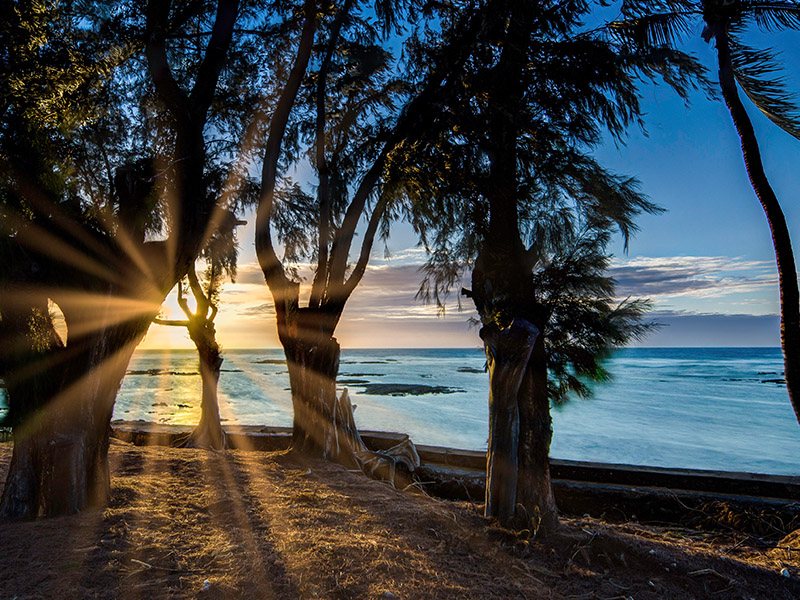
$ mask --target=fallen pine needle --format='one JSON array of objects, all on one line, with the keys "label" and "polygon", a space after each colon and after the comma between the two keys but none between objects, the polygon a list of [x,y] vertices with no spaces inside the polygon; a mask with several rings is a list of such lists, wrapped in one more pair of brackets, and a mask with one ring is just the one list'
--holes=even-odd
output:
[{"label": "fallen pine needle", "polygon": [[202,573],[219,571],[219,569],[190,569],[170,568],[153,565],[137,559],[129,559],[134,563],[144,566],[147,569],[155,570],[172,573]]},{"label": "fallen pine needle", "polygon": [[514,568],[524,575],[528,577],[532,580],[541,585],[544,585],[543,581],[535,577],[522,568],[517,565],[513,565],[513,569]]},{"label": "fallen pine needle", "polygon": [[729,578],[725,576],[712,569],[702,569],[688,573],[689,576],[710,575],[715,575],[719,577],[727,580]]}]

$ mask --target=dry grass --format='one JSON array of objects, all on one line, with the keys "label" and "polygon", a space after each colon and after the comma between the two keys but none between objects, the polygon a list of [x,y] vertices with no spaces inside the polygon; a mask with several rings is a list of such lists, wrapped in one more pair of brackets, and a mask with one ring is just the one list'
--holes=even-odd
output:
[{"label": "dry grass", "polygon": [[[486,523],[472,504],[447,502],[401,492],[328,463],[302,463],[282,454],[235,451],[220,454],[188,449],[146,448],[115,444],[111,453],[113,480],[110,507],[71,517],[25,522],[0,522],[0,598],[170,598],[491,599],[521,598],[626,599],[752,598],[765,599],[800,598],[798,552],[762,547],[751,539],[679,529],[646,527],[636,524],[612,525],[592,519],[567,519],[564,531],[553,541],[529,543]],[[0,476],[10,458],[10,444],[0,444]],[[796,576],[787,579],[779,574],[786,567]]]}]

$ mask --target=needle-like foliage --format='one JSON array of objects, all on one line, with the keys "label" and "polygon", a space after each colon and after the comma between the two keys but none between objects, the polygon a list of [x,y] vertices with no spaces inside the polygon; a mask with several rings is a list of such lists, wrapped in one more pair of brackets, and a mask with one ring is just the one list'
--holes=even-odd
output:
[{"label": "needle-like foliage", "polygon": [[[620,234],[625,245],[636,230],[636,216],[660,211],[641,192],[637,180],[607,171],[590,153],[606,134],[620,142],[629,126],[643,124],[638,87],[642,80],[661,79],[685,99],[694,90],[708,88],[704,69],[688,55],[659,44],[642,50],[609,38],[602,27],[591,31],[581,21],[591,8],[587,2],[514,2],[491,0],[470,5],[483,27],[462,72],[451,73],[452,84],[431,109],[439,113],[433,127],[397,159],[402,168],[417,161],[425,167],[406,169],[409,217],[429,255],[418,297],[443,304],[452,285],[470,273],[472,288],[464,291],[479,312],[490,374],[490,428],[486,514],[507,522],[521,519],[520,527],[548,530],[554,526],[556,510],[549,482],[550,403],[563,403],[569,395],[589,396],[591,382],[608,378],[601,362],[610,350],[644,334],[651,326],[641,321],[648,305],[644,300],[615,300],[613,279],[608,276],[608,246],[612,230]],[[441,47],[422,39],[416,51],[435,61]],[[455,32],[466,9],[443,21]]]}]

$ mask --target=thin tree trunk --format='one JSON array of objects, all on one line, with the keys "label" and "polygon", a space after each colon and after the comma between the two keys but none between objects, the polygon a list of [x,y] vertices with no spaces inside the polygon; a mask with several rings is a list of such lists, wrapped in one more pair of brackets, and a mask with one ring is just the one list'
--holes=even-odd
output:
[{"label": "thin tree trunk", "polygon": [[207,327],[202,327],[201,333],[194,332],[191,337],[195,342],[198,352],[202,388],[201,407],[201,415],[198,424],[189,437],[178,442],[179,447],[212,449],[217,451],[227,449],[227,438],[220,419],[218,399],[218,386],[223,360],[219,346],[215,338],[212,325],[210,332]]},{"label": "thin tree trunk", "polygon": [[790,399],[798,422],[800,422],[800,293],[798,287],[796,266],[789,233],[784,215],[776,196],[765,174],[758,143],[752,124],[739,97],[733,70],[727,33],[722,26],[718,25],[715,34],[719,66],[719,78],[723,96],[741,140],[742,150],[749,179],[766,215],[772,235],[779,277],[781,320],[781,338],[785,367],[785,378]]}]

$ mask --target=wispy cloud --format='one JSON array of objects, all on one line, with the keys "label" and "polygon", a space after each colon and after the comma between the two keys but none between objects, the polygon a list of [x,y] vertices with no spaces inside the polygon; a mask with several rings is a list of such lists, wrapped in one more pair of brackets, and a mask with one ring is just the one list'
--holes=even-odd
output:
[{"label": "wispy cloud", "polygon": [[[656,309],[649,318],[667,325],[647,340],[647,345],[773,345],[776,333],[774,307],[764,300],[777,285],[774,265],[770,262],[750,261],[734,257],[683,256],[679,257],[639,257],[614,260],[610,274],[618,280],[618,296],[647,297],[654,300]],[[394,254],[392,258],[374,260],[347,305],[337,334],[343,346],[355,347],[376,346],[469,346],[479,343],[476,331],[467,324],[476,314],[470,301],[463,302],[463,311],[458,310],[458,286],[452,292],[443,319],[435,307],[414,299],[423,276],[419,269],[426,257],[420,248],[411,248]],[[254,347],[277,346],[274,305],[258,264],[253,261],[240,264],[236,284],[227,284],[223,291],[217,327],[222,343],[229,347]],[[301,297],[307,297],[311,279],[310,268],[302,269]],[[166,332],[153,332],[151,347],[160,343],[155,336],[164,336]]]},{"label": "wispy cloud", "polygon": [[681,257],[641,257],[630,259],[615,260],[609,273],[618,281],[617,291],[620,296],[645,296],[657,301],[662,299],[688,296],[700,298],[719,297],[735,293],[744,293],[777,286],[777,277],[773,263],[764,261],[748,261],[740,258],[722,257],[685,256]]}]

